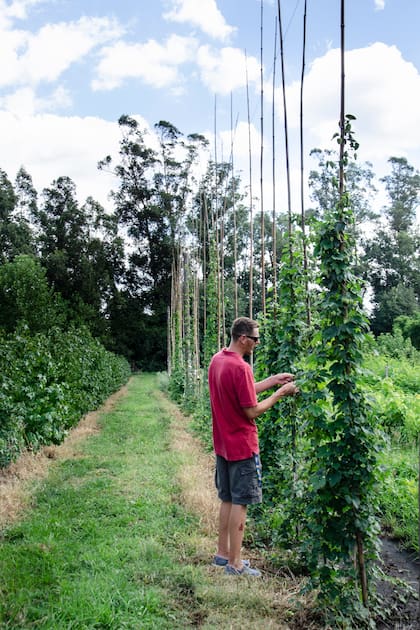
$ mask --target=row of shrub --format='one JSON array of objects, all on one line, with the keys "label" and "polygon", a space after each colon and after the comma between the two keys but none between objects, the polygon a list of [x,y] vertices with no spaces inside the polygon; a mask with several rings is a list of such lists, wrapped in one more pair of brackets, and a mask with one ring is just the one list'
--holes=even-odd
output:
[{"label": "row of shrub", "polygon": [[96,408],[112,393],[128,380],[130,372],[128,361],[106,350],[90,333],[86,328],[71,328],[65,331],[58,327],[45,332],[33,333],[23,324],[13,333],[0,332],[0,368],[1,378],[0,401],[0,468],[8,465],[25,449],[37,450],[42,445],[61,442],[71,427],[75,425],[85,413]]}]

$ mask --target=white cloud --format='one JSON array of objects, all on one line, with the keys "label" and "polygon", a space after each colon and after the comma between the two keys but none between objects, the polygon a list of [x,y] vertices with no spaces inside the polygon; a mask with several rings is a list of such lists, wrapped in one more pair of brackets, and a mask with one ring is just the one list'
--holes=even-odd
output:
[{"label": "white cloud", "polygon": [[378,10],[384,10],[385,6],[385,0],[374,0],[375,4],[375,9]]},{"label": "white cloud", "polygon": [[27,9],[32,6],[51,1],[49,0],[13,0],[10,4],[5,4],[5,0],[1,0],[0,5],[0,10],[5,12],[6,15],[19,19],[23,19],[27,17]]},{"label": "white cloud", "polygon": [[349,102],[359,120],[357,126],[363,135],[363,150],[369,152],[374,160],[387,152],[387,157],[419,149],[418,139],[412,129],[420,128],[420,112],[418,106],[420,98],[420,75],[413,64],[404,60],[399,50],[394,46],[377,43],[366,49],[353,50],[349,57],[348,67],[349,85]]},{"label": "white cloud", "polygon": [[9,179],[13,181],[19,168],[23,165],[32,177],[35,187],[39,192],[59,176],[69,176],[76,184],[79,199],[82,203],[88,196],[92,196],[104,205],[110,207],[108,196],[111,189],[117,186],[115,178],[110,174],[98,171],[97,162],[108,154],[117,156],[120,138],[120,131],[117,123],[110,122],[94,117],[64,117],[48,114],[32,116],[17,116],[9,112],[0,111],[0,126],[2,130],[2,140],[0,150],[0,167],[7,172]]},{"label": "white cloud", "polygon": [[37,97],[35,91],[29,87],[24,87],[19,89],[13,93],[7,95],[0,99],[0,105],[5,111],[12,112],[19,116],[27,116],[42,112],[55,111],[58,109],[67,108],[73,103],[68,91],[63,86],[59,86],[47,97]]},{"label": "white cloud", "polygon": [[27,16],[27,9],[35,5],[52,1],[50,0],[14,0],[7,5],[6,0],[0,0],[0,29],[3,28],[9,27],[13,20],[20,19],[25,19]]},{"label": "white cloud", "polygon": [[[417,136],[413,131],[420,127],[420,111],[417,105],[420,99],[420,76],[413,63],[405,61],[397,47],[375,42],[369,47],[348,51],[345,58],[346,112],[357,116],[353,126],[356,138],[360,142],[359,158],[364,161],[372,161],[379,174],[385,169],[388,158],[392,156],[405,156],[415,164],[420,163],[420,149]],[[336,49],[329,51],[311,65],[305,78],[304,89],[304,114],[305,142],[307,147],[335,148],[331,138],[338,129],[340,101],[340,52]],[[300,86],[297,81],[289,87],[287,97],[288,121],[291,128],[298,129],[299,99]],[[279,115],[282,116],[281,96],[279,92],[277,100]]]},{"label": "white cloud", "polygon": [[185,0],[172,0],[173,9],[164,14],[163,17],[168,20],[180,23],[188,23],[199,28],[204,32],[214,38],[225,41],[235,32],[235,28],[227,24],[222,14],[218,8],[216,0]]},{"label": "white cloud", "polygon": [[[359,145],[358,158],[359,162],[372,161],[374,174],[379,178],[390,172],[388,161],[391,156],[405,156],[416,168],[420,162],[420,147],[416,130],[420,128],[420,111],[417,104],[420,100],[420,74],[413,64],[405,60],[397,48],[379,42],[365,48],[351,50],[346,53],[345,68],[346,92],[346,112],[357,116],[352,126]],[[304,158],[305,170],[318,166],[309,159],[309,152],[312,148],[333,149],[339,148],[332,136],[339,131],[338,124],[340,108],[340,50],[330,50],[322,57],[315,60],[308,69],[304,85]],[[291,189],[293,211],[299,212],[300,196],[300,151],[299,140],[300,82],[296,81],[287,87],[287,95]],[[276,95],[276,105],[278,117],[276,149],[278,210],[285,209],[286,193],[282,95],[279,88]],[[241,170],[244,184],[248,183],[248,127],[244,121],[238,124],[234,143],[235,167]],[[271,148],[271,124],[267,119],[266,130],[264,168],[264,192],[265,206],[270,207],[272,197]],[[251,143],[253,166],[253,193],[256,198],[260,196],[259,173],[260,144],[258,128],[251,125]],[[220,144],[230,149],[230,131],[220,132]],[[267,99],[267,108],[271,109],[271,88],[268,84],[265,92]],[[379,192],[375,204],[379,210],[383,200]]]},{"label": "white cloud", "polygon": [[92,83],[92,87],[97,90],[102,89],[106,90],[113,89],[119,86],[127,79],[141,79],[146,83],[155,87],[160,88],[177,84],[182,80],[178,70],[178,66],[193,60],[196,52],[197,45],[195,38],[171,35],[163,45],[154,40],[150,40],[143,44],[131,44],[119,42],[112,46],[104,48],[101,53],[101,60],[97,67],[97,77]]},{"label": "white cloud", "polygon": [[251,148],[251,153],[258,157],[260,151],[261,139],[260,131],[256,128],[254,124],[249,125],[241,120],[236,127],[233,134],[229,131],[224,131],[220,132],[220,137],[221,143],[225,149],[225,154],[224,159],[229,161],[231,150],[231,145],[233,145],[234,160],[244,166],[249,162],[249,151]]},{"label": "white cloud", "polygon": [[123,31],[120,25],[114,20],[108,18],[82,17],[76,22],[48,24],[43,27],[35,34],[23,31],[14,31],[6,30],[0,33],[0,55],[2,59],[2,72],[0,76],[0,86],[23,84],[36,85],[43,81],[50,82],[57,80],[63,72],[76,62],[81,60],[98,45],[102,45],[121,35]]},{"label": "white cloud", "polygon": [[246,85],[246,76],[248,75],[249,84],[259,80],[260,69],[260,65],[255,57],[246,57],[244,52],[236,48],[226,47],[216,51],[208,46],[201,46],[198,52],[197,62],[201,72],[201,77],[203,82],[211,92],[223,94],[227,94],[236,89]]}]

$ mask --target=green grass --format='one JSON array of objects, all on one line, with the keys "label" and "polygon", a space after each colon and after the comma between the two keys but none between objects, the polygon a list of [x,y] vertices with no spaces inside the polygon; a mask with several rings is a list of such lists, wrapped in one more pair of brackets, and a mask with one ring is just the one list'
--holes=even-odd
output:
[{"label": "green grass", "polygon": [[2,533],[0,553],[0,628],[82,629],[89,628],[163,628],[188,626],[197,609],[194,592],[201,579],[200,568],[180,562],[180,532],[182,532],[182,550],[184,554],[191,533],[196,527],[196,520],[173,500],[180,493],[176,483],[177,456],[168,449],[168,418],[150,392],[153,387],[153,376],[143,376],[130,382],[128,396],[103,418],[103,431],[85,442],[80,457],[55,464],[50,476],[33,498],[33,508],[24,520]]},{"label": "green grass", "polygon": [[403,545],[410,549],[419,550],[419,533],[418,488],[418,450],[415,445],[410,447],[400,446],[395,446],[385,449],[380,455],[380,463],[383,469],[380,486],[379,499],[382,527],[392,536],[400,539]]}]

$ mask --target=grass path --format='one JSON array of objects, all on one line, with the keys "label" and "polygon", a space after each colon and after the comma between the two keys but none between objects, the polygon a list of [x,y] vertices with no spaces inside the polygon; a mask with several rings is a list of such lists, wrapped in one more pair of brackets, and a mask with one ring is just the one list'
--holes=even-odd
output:
[{"label": "grass path", "polygon": [[104,629],[121,630],[185,628],[274,628],[294,630],[316,628],[310,621],[311,604],[298,595],[300,584],[292,577],[267,576],[259,580],[225,576],[222,570],[210,565],[214,545],[217,504],[214,494],[212,474],[212,457],[204,453],[188,431],[188,421],[159,389],[155,375],[139,375],[131,379],[122,396],[99,413],[99,430],[86,431],[86,438],[58,448],[48,472],[30,485],[30,505],[16,522],[4,527],[0,539],[0,629]]}]

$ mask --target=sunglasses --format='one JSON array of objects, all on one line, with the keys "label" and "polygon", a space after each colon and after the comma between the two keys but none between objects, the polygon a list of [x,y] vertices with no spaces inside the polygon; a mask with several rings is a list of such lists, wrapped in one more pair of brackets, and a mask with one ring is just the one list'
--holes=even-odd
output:
[{"label": "sunglasses", "polygon": [[248,338],[253,340],[255,344],[256,343],[261,339],[258,337],[248,335],[244,335]]}]

